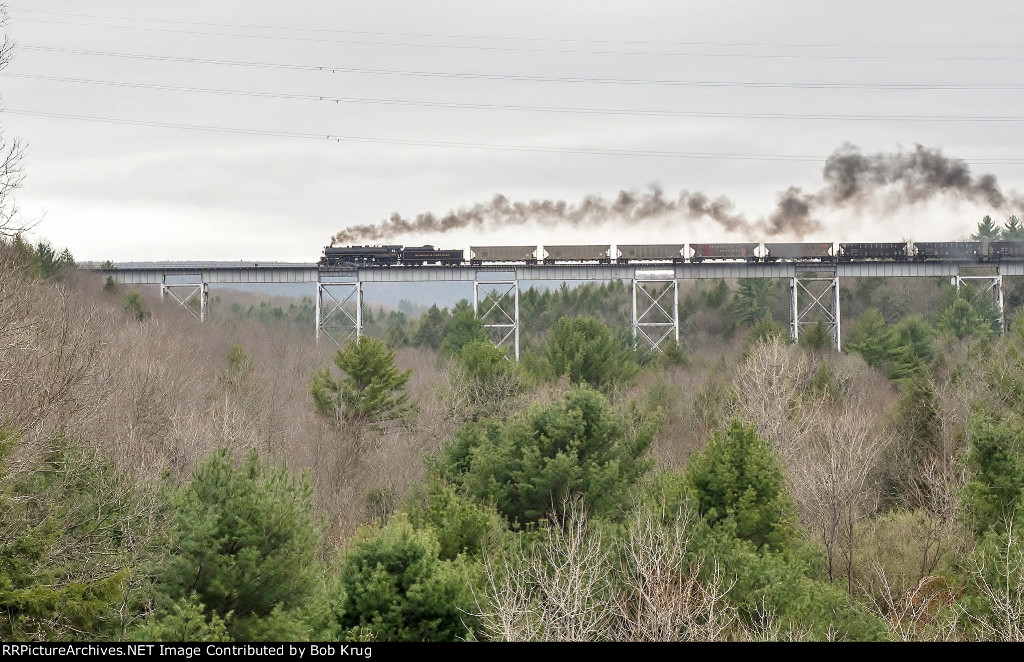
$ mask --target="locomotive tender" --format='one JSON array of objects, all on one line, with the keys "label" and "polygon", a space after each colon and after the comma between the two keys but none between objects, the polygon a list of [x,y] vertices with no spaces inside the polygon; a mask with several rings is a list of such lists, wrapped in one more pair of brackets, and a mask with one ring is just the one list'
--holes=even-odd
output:
[{"label": "locomotive tender", "polygon": [[829,243],[742,243],[614,245],[472,246],[468,259],[462,249],[440,249],[432,246],[408,247],[398,245],[326,247],[319,263],[322,269],[352,269],[368,267],[423,266],[430,265],[449,267],[490,264],[628,264],[632,263],[657,264],[700,263],[706,261],[742,261],[754,263],[795,262],[912,262],[947,261],[986,263],[1005,261],[1024,261],[1024,242],[1000,241],[936,242],[908,242]]}]

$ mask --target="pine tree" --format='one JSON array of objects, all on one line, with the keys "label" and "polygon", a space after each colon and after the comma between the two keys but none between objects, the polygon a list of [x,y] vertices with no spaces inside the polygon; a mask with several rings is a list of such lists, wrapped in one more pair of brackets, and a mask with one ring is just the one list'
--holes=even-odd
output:
[{"label": "pine tree", "polygon": [[655,421],[631,421],[611,408],[604,397],[590,388],[584,387],[569,392],[563,400],[542,408],[535,407],[525,414],[505,422],[489,419],[465,425],[442,451],[439,468],[445,478],[482,502],[494,505],[513,524],[523,525],[545,518],[552,510],[558,515],[568,499],[581,495],[596,515],[616,516],[630,491],[651,466],[645,455],[653,437]]},{"label": "pine tree", "polygon": [[446,326],[444,332],[444,337],[441,344],[441,354],[448,356],[458,355],[466,344],[476,341],[487,341],[487,337],[483,320],[478,317],[467,300],[460,300],[453,309],[451,319]]},{"label": "pine tree", "polygon": [[1001,238],[1006,241],[1013,241],[1017,242],[1024,241],[1024,226],[1016,215],[1009,215],[1001,231]]},{"label": "pine tree", "polygon": [[79,639],[90,633],[98,637],[114,629],[116,618],[113,606],[125,598],[124,584],[131,572],[132,543],[143,528],[133,519],[148,510],[132,484],[100,456],[79,451],[62,439],[53,440],[54,448],[42,457],[26,462],[32,454],[13,460],[23,439],[11,425],[0,425],[0,639],[6,642]]},{"label": "pine tree", "polygon": [[845,344],[847,351],[859,353],[868,364],[888,372],[897,344],[897,338],[893,329],[887,325],[881,314],[877,309],[872,308],[867,310],[855,321],[851,327],[849,340]]},{"label": "pine tree", "polygon": [[771,308],[776,296],[776,282],[770,279],[754,278],[739,278],[731,306],[734,313],[738,316],[740,323],[746,326],[752,326],[771,314]]},{"label": "pine tree", "polygon": [[313,516],[312,491],[308,477],[293,475],[285,468],[266,465],[254,451],[238,464],[227,449],[219,450],[196,467],[189,481],[170,498],[175,518],[175,534],[167,556],[156,571],[157,612],[148,626],[154,633],[163,631],[180,621],[195,622],[194,613],[197,609],[210,620],[203,628],[217,627],[222,620],[228,635],[235,640],[275,639],[279,636],[302,636],[295,615],[311,596],[317,580],[316,552],[321,534]]},{"label": "pine tree", "polygon": [[784,471],[770,444],[759,436],[753,426],[746,426],[734,420],[725,434],[717,433],[703,452],[691,457],[686,466],[684,477],[697,512],[713,528],[725,530],[740,539],[750,541],[756,548],[783,549],[795,537],[795,513],[793,504],[786,491]]},{"label": "pine tree", "polygon": [[1024,494],[1024,460],[1021,455],[1024,450],[1024,433],[1019,424],[995,419],[978,414],[971,419],[968,429],[970,447],[967,456],[967,463],[975,475],[963,490],[963,502],[971,518],[971,523],[978,536],[990,529],[1001,531],[1005,525],[1018,517]]},{"label": "pine tree", "polygon": [[996,240],[1000,238],[1001,230],[995,223],[990,216],[985,215],[977,227],[977,232],[971,235],[970,238],[972,241],[991,240]]},{"label": "pine tree", "polygon": [[311,390],[317,412],[341,420],[370,422],[378,427],[388,421],[401,418],[410,412],[409,400],[410,396],[406,388],[412,370],[400,374],[395,363],[396,354],[382,342],[366,336],[361,336],[336,353],[334,362],[345,375],[341,380],[332,379],[329,367],[314,374]]},{"label": "pine tree", "polygon": [[636,353],[613,336],[607,325],[593,317],[565,317],[558,320],[552,328],[542,349],[542,354],[549,376],[556,378],[566,374],[573,385],[585,383],[599,389],[610,387],[613,382],[630,380],[639,370]]},{"label": "pine tree", "polygon": [[438,558],[439,548],[437,540],[429,530],[416,531],[404,517],[397,517],[381,530],[363,529],[341,562],[336,590],[338,601],[332,620],[324,630],[333,639],[352,639],[368,629],[378,641],[457,641],[469,635],[474,605],[469,572],[463,560],[443,561]]}]

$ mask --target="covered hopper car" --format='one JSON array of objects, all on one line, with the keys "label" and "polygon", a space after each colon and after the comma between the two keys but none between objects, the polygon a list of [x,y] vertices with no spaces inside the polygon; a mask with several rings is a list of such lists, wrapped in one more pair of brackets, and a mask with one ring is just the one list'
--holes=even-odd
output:
[{"label": "covered hopper car", "polygon": [[545,264],[554,264],[558,262],[597,262],[605,264],[610,263],[611,245],[546,245],[542,247],[546,254],[543,260]]},{"label": "covered hopper car", "polygon": [[760,244],[754,243],[713,243],[709,244],[690,244],[692,254],[690,260],[697,263],[707,260],[744,260],[750,262],[758,262],[757,250]]},{"label": "covered hopper car", "polygon": [[651,262],[667,262],[678,263],[686,261],[683,255],[685,244],[661,244],[633,245],[617,244],[618,254],[617,261],[621,264],[640,261]]},{"label": "covered hopper car", "polygon": [[479,265],[485,262],[519,262],[529,264],[536,264],[537,245],[530,246],[470,246],[471,256],[470,264]]}]

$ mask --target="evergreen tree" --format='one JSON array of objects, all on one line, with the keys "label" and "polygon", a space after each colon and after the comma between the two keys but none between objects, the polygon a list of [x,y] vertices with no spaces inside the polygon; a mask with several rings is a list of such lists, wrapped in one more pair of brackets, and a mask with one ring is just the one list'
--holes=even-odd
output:
[{"label": "evergreen tree", "polygon": [[774,280],[762,278],[739,278],[731,307],[743,326],[753,326],[759,321],[771,315],[771,308],[776,298],[776,286]]},{"label": "evergreen tree", "polygon": [[941,313],[936,326],[941,332],[959,340],[973,336],[986,337],[990,331],[990,325],[979,316],[975,308],[965,297],[957,296],[953,303]]},{"label": "evergreen tree", "polygon": [[238,465],[227,448],[216,452],[196,467],[189,481],[170,497],[175,519],[174,540],[156,572],[157,611],[148,626],[155,632],[166,630],[188,613],[199,612],[209,620],[205,627],[215,627],[221,621],[232,640],[272,640],[302,636],[298,612],[312,595],[319,575],[315,559],[321,533],[313,517],[312,490],[307,476],[295,476],[283,467],[267,466],[254,450]]},{"label": "evergreen tree", "polygon": [[441,346],[441,354],[449,356],[458,355],[466,344],[476,341],[484,341],[488,340],[483,324],[483,320],[477,317],[472,307],[467,300],[460,300],[453,309],[451,319],[445,328],[444,337]]},{"label": "evergreen tree", "polygon": [[616,381],[630,380],[639,370],[636,353],[613,336],[608,327],[594,317],[559,319],[551,330],[542,350],[542,354],[549,376],[556,378],[566,374],[572,384],[586,383],[595,388],[606,388]]},{"label": "evergreen tree", "polygon": [[428,347],[436,351],[440,349],[445,333],[445,329],[450,320],[450,316],[447,309],[441,310],[434,303],[420,319],[418,327],[413,339],[413,344],[420,347]]},{"label": "evergreen tree", "polygon": [[872,308],[867,310],[852,324],[849,338],[845,344],[847,351],[859,353],[869,365],[888,372],[897,344],[897,338],[892,328],[887,325],[881,314],[877,309]]},{"label": "evergreen tree", "polygon": [[129,566],[144,528],[138,520],[150,513],[139,489],[102,457],[77,450],[65,440],[54,439],[50,451],[37,458],[30,449],[26,454],[20,434],[11,425],[0,425],[0,639],[6,642],[100,638],[112,635],[118,621],[114,606],[126,598],[124,587],[132,570]]},{"label": "evergreen tree", "polygon": [[429,530],[415,531],[405,517],[396,517],[382,530],[365,529],[359,534],[342,561],[337,585],[338,605],[328,630],[334,637],[351,638],[368,629],[377,641],[457,641],[470,635],[467,625],[472,623],[473,600],[470,576],[462,560],[443,561],[438,558],[439,548],[437,540]]},{"label": "evergreen tree", "polygon": [[804,348],[819,352],[834,347],[833,339],[829,328],[823,321],[819,321],[805,329],[799,338],[799,345]]},{"label": "evergreen tree", "polygon": [[726,530],[739,539],[749,541],[757,549],[766,548],[777,551],[783,549],[795,536],[795,514],[792,502],[785,490],[785,475],[781,464],[769,443],[759,437],[753,426],[746,426],[734,420],[725,434],[717,433],[703,452],[690,457],[683,475],[697,512],[712,528]]},{"label": "evergreen tree", "polygon": [[990,240],[996,240],[1000,238],[1001,231],[989,215],[985,215],[977,227],[977,232],[970,236],[971,241]]},{"label": "evergreen tree", "polygon": [[370,421],[377,427],[390,420],[399,419],[410,412],[409,395],[406,386],[412,370],[400,373],[395,363],[396,354],[382,342],[365,335],[349,343],[335,354],[335,363],[345,375],[341,380],[333,380],[328,367],[314,374],[311,387],[311,391],[317,411],[325,416],[354,421]]},{"label": "evergreen tree", "polygon": [[970,445],[966,461],[974,475],[963,490],[963,503],[970,519],[969,523],[978,535],[988,530],[1002,531],[1006,523],[1017,519],[1024,489],[1024,463],[1021,456],[1024,445],[1024,432],[1019,424],[991,418],[978,414],[971,418],[968,430]]},{"label": "evergreen tree", "polygon": [[149,309],[145,301],[140,294],[135,291],[124,296],[121,303],[122,309],[132,318],[140,322],[146,320],[150,315]]},{"label": "evergreen tree", "polygon": [[505,422],[489,419],[467,424],[442,451],[438,467],[445,478],[482,502],[491,503],[514,525],[524,525],[544,518],[552,511],[559,514],[567,499],[581,495],[594,513],[609,516],[618,514],[632,487],[651,466],[645,454],[653,438],[654,422],[649,421],[636,425],[611,409],[604,397],[585,386],[571,391],[562,400],[543,408],[535,406],[529,412]]},{"label": "evergreen tree", "polygon": [[1001,231],[1001,238],[1006,241],[1013,241],[1017,242],[1024,241],[1024,226],[1016,215],[1009,215]]}]

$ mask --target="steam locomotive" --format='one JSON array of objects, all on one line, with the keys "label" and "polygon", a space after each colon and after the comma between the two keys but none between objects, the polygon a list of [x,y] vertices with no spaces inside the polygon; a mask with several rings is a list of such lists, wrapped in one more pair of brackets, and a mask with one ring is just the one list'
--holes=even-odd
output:
[{"label": "steam locomotive", "polygon": [[953,242],[909,242],[846,243],[721,243],[614,245],[472,246],[467,260],[463,249],[439,249],[432,246],[406,247],[399,245],[326,247],[319,263],[322,269],[352,269],[356,268],[436,265],[446,267],[489,264],[603,264],[656,263],[660,264],[699,263],[706,261],[743,261],[752,263],[803,262],[835,263],[872,261],[877,262],[910,262],[955,261],[984,263],[1006,261],[1024,261],[1024,242],[1000,241]]}]

